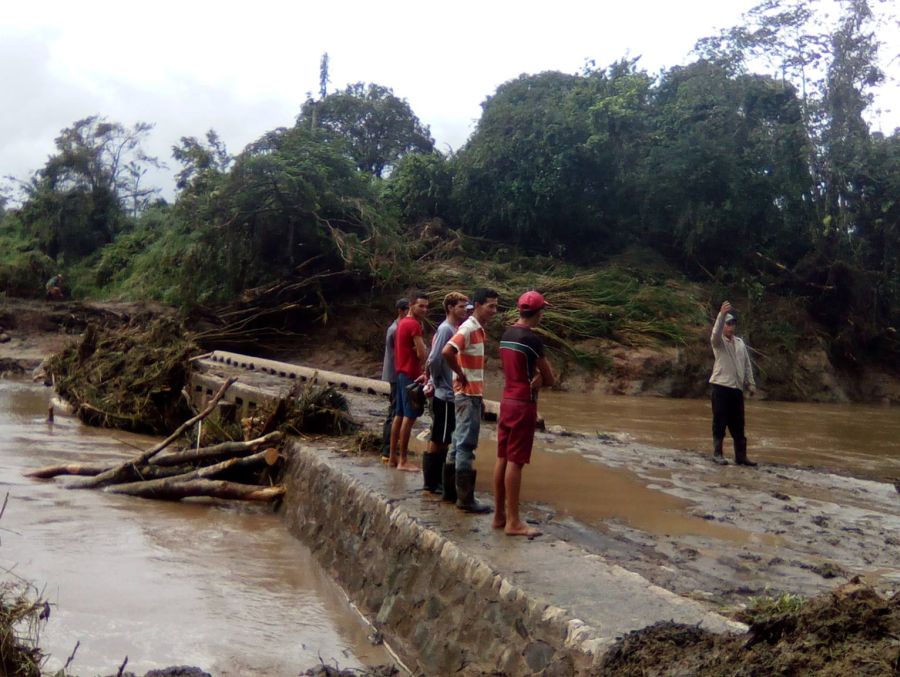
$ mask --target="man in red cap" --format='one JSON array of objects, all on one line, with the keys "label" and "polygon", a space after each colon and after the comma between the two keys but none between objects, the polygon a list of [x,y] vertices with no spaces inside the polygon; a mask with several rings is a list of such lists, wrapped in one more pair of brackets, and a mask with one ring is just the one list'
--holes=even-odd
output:
[{"label": "man in red cap", "polygon": [[506,330],[501,338],[500,351],[505,380],[497,426],[498,448],[493,480],[496,504],[493,527],[504,528],[506,535],[533,537],[541,534],[538,530],[527,526],[521,519],[519,513],[519,500],[523,468],[530,460],[537,420],[537,399],[540,388],[552,386],[556,381],[555,375],[544,355],[543,342],[533,330],[540,323],[545,308],[549,305],[541,293],[531,290],[521,295],[517,304],[520,319]]}]

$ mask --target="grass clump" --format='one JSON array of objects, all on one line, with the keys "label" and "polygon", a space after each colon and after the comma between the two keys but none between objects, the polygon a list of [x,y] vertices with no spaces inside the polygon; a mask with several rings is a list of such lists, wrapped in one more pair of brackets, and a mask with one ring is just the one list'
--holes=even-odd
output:
[{"label": "grass clump", "polygon": [[45,656],[38,646],[40,631],[46,618],[45,609],[49,608],[43,602],[39,601],[21,585],[6,582],[0,585],[0,674],[16,677],[40,677]]},{"label": "grass clump", "polygon": [[545,295],[550,303],[537,330],[547,341],[551,348],[565,353],[582,362],[603,361],[592,341],[603,339],[634,347],[683,346],[696,331],[697,326],[707,324],[707,308],[698,291],[684,280],[659,266],[653,272],[621,262],[613,262],[600,269],[578,269],[555,260],[536,257],[512,257],[508,262],[468,260],[463,263],[444,262],[430,269],[427,275],[430,297],[437,301],[453,288],[469,293],[471,285],[491,287],[500,293],[503,325],[512,323],[517,316],[515,301],[527,289],[537,289]]}]

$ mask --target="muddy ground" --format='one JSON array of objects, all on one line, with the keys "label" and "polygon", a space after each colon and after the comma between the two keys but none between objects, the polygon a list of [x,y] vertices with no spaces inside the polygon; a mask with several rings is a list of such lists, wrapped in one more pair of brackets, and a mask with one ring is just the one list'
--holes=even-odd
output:
[{"label": "muddy ground", "polygon": [[[626,470],[650,489],[683,499],[682,516],[688,519],[687,533],[667,534],[638,529],[618,519],[590,525],[560,515],[557,506],[529,504],[527,512],[551,536],[576,544],[681,595],[704,600],[727,611],[742,606],[753,596],[789,593],[812,597],[859,576],[886,595],[900,591],[900,494],[893,484],[849,477],[814,469],[765,464],[757,468],[717,465],[698,453],[655,448],[617,440],[615,436],[538,432],[536,440],[542,447],[564,454],[577,454],[591,462],[585,472],[596,472],[599,479],[609,468]],[[351,411],[375,432],[382,420],[383,400],[353,393],[350,397]],[[480,454],[492,458],[494,450],[486,438],[496,439],[495,424],[483,424]],[[526,476],[522,498],[527,501],[529,482],[540,482],[538,475]],[[428,427],[427,415],[418,421],[414,434]],[[691,520],[706,522],[697,529],[690,529]],[[600,491],[595,500],[604,501]]]}]

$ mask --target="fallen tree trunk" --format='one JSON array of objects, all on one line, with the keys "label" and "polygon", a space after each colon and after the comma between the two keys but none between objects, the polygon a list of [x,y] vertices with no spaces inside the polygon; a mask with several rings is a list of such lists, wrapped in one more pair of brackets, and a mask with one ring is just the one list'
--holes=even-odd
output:
[{"label": "fallen tree trunk", "polygon": [[168,438],[131,460],[103,472],[88,480],[71,484],[69,488],[96,488],[114,483],[121,480],[126,474],[130,468],[138,467],[144,464],[152,457],[164,449],[177,439],[188,429],[197,422],[207,417],[215,408],[218,402],[222,398],[229,387],[236,381],[236,377],[231,377],[226,380],[215,395],[208,403],[204,410],[178,427]]},{"label": "fallen tree trunk", "polygon": [[[96,476],[108,470],[110,466],[104,466],[73,464],[60,464],[51,466],[46,466],[27,473],[23,476],[39,479],[50,479],[61,475],[80,476]],[[163,478],[186,473],[190,471],[190,467],[164,467],[144,466],[140,468],[130,465],[128,470],[119,477],[118,482],[127,482],[131,481]]]},{"label": "fallen tree trunk", "polygon": [[164,488],[182,482],[212,477],[228,470],[235,468],[267,463],[270,456],[266,450],[247,457],[233,458],[213,465],[200,468],[184,473],[163,478],[107,486],[105,490],[111,493],[128,493],[133,486],[147,487],[151,491],[158,488]]},{"label": "fallen tree trunk", "polygon": [[160,485],[149,482],[140,482],[108,487],[105,491],[153,499],[176,500],[191,497],[208,497],[233,500],[266,501],[274,500],[286,493],[283,485],[268,486],[250,485],[220,480],[195,479]]},{"label": "fallen tree trunk", "polygon": [[227,442],[202,448],[163,455],[149,461],[150,465],[157,466],[163,466],[182,465],[192,463],[201,463],[231,456],[253,452],[262,446],[278,442],[284,437],[280,432],[276,431],[252,440]]},{"label": "fallen tree trunk", "polygon": [[32,478],[45,479],[49,479],[61,475],[88,476],[96,476],[108,469],[108,466],[87,465],[75,464],[60,464],[58,465],[46,466],[27,473],[23,476]]}]

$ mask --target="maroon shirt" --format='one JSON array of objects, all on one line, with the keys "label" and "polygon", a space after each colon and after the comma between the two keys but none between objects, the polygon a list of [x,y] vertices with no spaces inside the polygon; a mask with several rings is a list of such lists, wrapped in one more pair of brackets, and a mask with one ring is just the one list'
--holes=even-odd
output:
[{"label": "maroon shirt", "polygon": [[423,335],[422,325],[412,317],[406,316],[398,324],[395,336],[395,367],[398,374],[402,373],[414,380],[420,376],[422,372],[421,363],[415,352],[415,337]]},{"label": "maroon shirt", "polygon": [[536,401],[537,395],[531,388],[531,381],[536,372],[536,362],[545,355],[543,343],[539,336],[528,327],[519,325],[513,325],[504,332],[500,344],[500,353],[505,380],[502,398],[529,401]]}]

